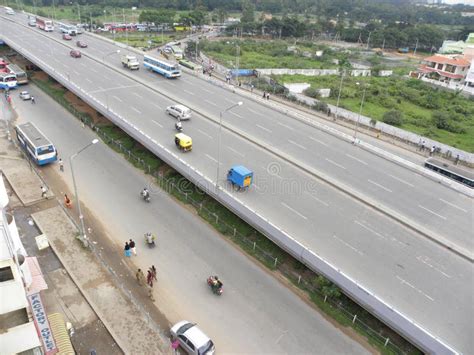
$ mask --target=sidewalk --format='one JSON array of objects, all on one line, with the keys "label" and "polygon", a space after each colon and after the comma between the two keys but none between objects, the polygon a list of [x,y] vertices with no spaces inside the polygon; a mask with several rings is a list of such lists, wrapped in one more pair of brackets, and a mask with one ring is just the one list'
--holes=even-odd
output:
[{"label": "sidewalk", "polygon": [[[131,294],[126,295],[118,285],[117,280],[104,262],[97,257],[98,253],[84,248],[76,238],[78,234],[78,229],[71,219],[53,197],[52,191],[48,190],[47,199],[41,197],[42,180],[26,161],[22,159],[18,150],[3,135],[0,139],[0,151],[4,153],[0,158],[0,166],[8,182],[23,205],[30,205],[32,210],[37,211],[30,215],[41,232],[47,236],[50,246],[77,287],[108,330],[122,351],[127,354],[165,354],[171,351],[169,340],[140,305],[140,301],[136,301]],[[84,315],[80,307],[67,316],[77,319]],[[58,284],[63,279],[60,274],[56,274],[56,280],[48,279],[48,283]],[[70,303],[76,302],[75,297],[71,298],[63,292]],[[129,273],[123,276],[128,279],[135,277]]]}]

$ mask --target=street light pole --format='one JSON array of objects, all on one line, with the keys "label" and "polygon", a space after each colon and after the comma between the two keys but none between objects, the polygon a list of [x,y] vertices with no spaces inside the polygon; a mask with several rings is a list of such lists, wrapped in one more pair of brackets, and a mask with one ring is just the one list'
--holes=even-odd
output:
[{"label": "street light pole", "polygon": [[218,157],[217,162],[216,183],[216,190],[218,193],[218,182],[220,170],[220,151],[222,126],[222,122],[224,113],[231,110],[236,107],[243,105],[243,102],[240,101],[230,106],[224,110],[219,113],[219,122],[218,143],[217,151]]},{"label": "street light pole", "polygon": [[336,119],[338,118],[339,106],[340,98],[342,89],[343,81],[345,74],[345,69],[344,69],[341,74],[341,79],[340,83],[338,96],[337,100],[336,109],[335,117]]},{"label": "street light pole", "polygon": [[97,143],[98,143],[98,139],[93,139],[92,142],[87,145],[74,154],[69,157],[69,159],[71,171],[73,182],[74,190],[76,201],[80,222],[80,231],[81,235],[80,238],[83,243],[83,244],[86,248],[88,245],[87,237],[86,235],[83,215],[82,214],[78,193],[73,166],[73,159],[79,155],[82,152],[91,146]]},{"label": "street light pole", "polygon": [[118,50],[108,53],[104,54],[102,58],[102,61],[104,65],[105,63],[105,57],[106,57],[113,54],[119,54],[120,52],[120,50]]},{"label": "street light pole", "polygon": [[[363,94],[360,106],[358,117],[356,124],[354,135],[354,140],[353,142],[355,145],[356,141],[358,130],[360,120],[363,106],[365,98],[367,87],[369,85],[365,84],[364,87]],[[355,84],[359,85],[361,84],[357,83]]]}]

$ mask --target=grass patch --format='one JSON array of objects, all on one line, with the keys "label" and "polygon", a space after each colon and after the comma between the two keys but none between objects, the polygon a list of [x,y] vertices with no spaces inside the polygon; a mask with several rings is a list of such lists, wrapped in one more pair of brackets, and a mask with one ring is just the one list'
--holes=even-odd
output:
[{"label": "grass patch", "polygon": [[176,39],[177,35],[173,34],[164,34],[163,36],[154,32],[132,32],[128,33],[128,37],[125,33],[118,33],[114,34],[106,32],[103,32],[99,34],[114,41],[123,43],[135,48],[151,48],[156,47],[169,42]]},{"label": "grass patch", "polygon": [[[97,123],[90,120],[85,123],[91,124],[105,143],[120,153],[135,166],[142,168],[145,172],[154,176],[158,185],[184,203],[193,206],[198,214],[220,232],[229,238],[243,250],[254,257],[271,270],[278,270],[289,280],[303,290],[317,307],[330,316],[343,326],[351,327],[366,338],[377,349],[383,354],[420,354],[420,351],[350,299],[343,295],[325,300],[322,291],[314,281],[317,275],[226,208],[220,204],[168,166],[139,143],[135,141],[119,128],[104,119]],[[35,83],[59,103],[82,119],[81,112],[72,105],[66,98],[66,89],[59,87],[54,80],[48,79],[32,78]],[[357,322],[352,322],[353,314],[357,314]],[[384,346],[385,338],[391,339],[388,345]]]}]

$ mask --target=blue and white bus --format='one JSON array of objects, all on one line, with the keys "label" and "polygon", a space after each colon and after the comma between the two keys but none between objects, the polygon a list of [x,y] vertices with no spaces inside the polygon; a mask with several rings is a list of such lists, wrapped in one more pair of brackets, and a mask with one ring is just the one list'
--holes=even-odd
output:
[{"label": "blue and white bus", "polygon": [[17,80],[16,75],[12,73],[8,73],[0,72],[0,89],[7,90],[15,89],[16,88],[18,84]]},{"label": "blue and white bus", "polygon": [[17,83],[18,85],[27,84],[28,82],[28,78],[26,72],[19,67],[18,65],[14,64],[8,64],[7,67],[8,71],[9,69],[10,74],[14,74],[16,75]]},{"label": "blue and white bus", "polygon": [[168,78],[175,78],[181,76],[181,71],[177,63],[171,63],[164,60],[152,57],[146,54],[143,61],[144,67],[148,69],[156,72]]},{"label": "blue and white bus", "polygon": [[65,23],[60,23],[59,27],[61,32],[72,36],[76,36],[78,31],[77,32],[77,28],[75,25],[63,24]]},{"label": "blue and white bus", "polygon": [[32,122],[28,122],[26,123],[17,125],[15,128],[18,140],[29,156],[39,165],[43,165],[57,161],[57,151],[55,147],[39,130]]}]

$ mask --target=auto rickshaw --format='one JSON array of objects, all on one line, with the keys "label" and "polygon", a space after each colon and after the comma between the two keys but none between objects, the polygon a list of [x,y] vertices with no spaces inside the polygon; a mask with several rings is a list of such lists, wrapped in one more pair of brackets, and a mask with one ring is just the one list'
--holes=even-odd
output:
[{"label": "auto rickshaw", "polygon": [[234,165],[228,172],[227,176],[227,180],[238,187],[239,190],[242,189],[248,188],[251,184],[253,179],[253,172],[247,168],[241,165]]},{"label": "auto rickshaw", "polygon": [[184,152],[192,150],[192,138],[182,133],[177,133],[175,136],[175,143],[178,148]]}]

